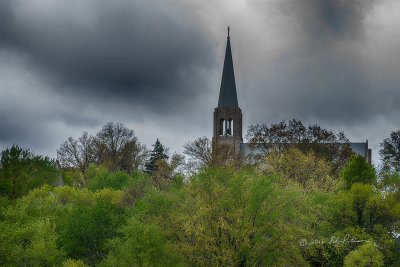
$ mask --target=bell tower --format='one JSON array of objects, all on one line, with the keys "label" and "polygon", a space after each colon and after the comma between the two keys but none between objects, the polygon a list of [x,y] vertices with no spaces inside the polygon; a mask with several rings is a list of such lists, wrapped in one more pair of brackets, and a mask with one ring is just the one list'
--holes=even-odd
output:
[{"label": "bell tower", "polygon": [[230,41],[230,29],[228,26],[228,32],[226,49],[219,97],[218,106],[214,111],[214,126],[213,141],[218,144],[226,144],[231,145],[234,153],[238,153],[240,150],[240,144],[243,143],[242,132],[242,112],[238,105],[235,79],[232,56]]}]

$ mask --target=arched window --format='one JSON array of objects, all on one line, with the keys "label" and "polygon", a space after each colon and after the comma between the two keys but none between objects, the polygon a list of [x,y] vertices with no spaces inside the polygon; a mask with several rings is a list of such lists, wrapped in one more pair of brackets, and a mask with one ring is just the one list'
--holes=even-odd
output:
[{"label": "arched window", "polygon": [[220,119],[219,132],[218,134],[221,136],[224,135],[225,131],[225,121],[224,119]]},{"label": "arched window", "polygon": [[227,131],[227,135],[230,136],[234,135],[233,134],[233,121],[232,119],[228,119]]}]

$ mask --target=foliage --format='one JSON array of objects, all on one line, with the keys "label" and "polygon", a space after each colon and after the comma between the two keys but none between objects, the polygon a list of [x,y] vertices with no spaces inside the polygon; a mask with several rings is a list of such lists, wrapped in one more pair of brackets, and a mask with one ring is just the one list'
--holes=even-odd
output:
[{"label": "foliage", "polygon": [[327,192],[334,190],[335,188],[335,181],[331,174],[331,164],[322,158],[318,158],[314,152],[310,151],[306,154],[305,154],[295,147],[293,146],[288,149],[281,151],[277,150],[270,152],[265,158],[264,162],[261,163],[259,167],[265,174],[273,173],[281,177],[283,185],[287,186],[289,184],[293,182],[298,182],[306,191],[319,190]]},{"label": "foliage", "polygon": [[212,163],[212,143],[210,139],[205,136],[203,137],[198,138],[195,140],[184,144],[184,154],[188,155],[192,160],[196,162],[196,168],[204,167],[206,166],[210,166]]},{"label": "foliage", "polygon": [[351,190],[339,192],[337,196],[338,201],[338,205],[334,212],[335,214],[335,218],[334,223],[337,228],[345,228],[351,226],[355,227],[358,226],[365,230],[368,233],[374,234],[376,236],[382,235],[386,233],[390,233],[395,229],[393,228],[400,218],[400,203],[398,203],[392,194],[385,194],[376,190],[372,185],[368,184],[356,183],[352,185]]},{"label": "foliage", "polygon": [[98,199],[92,207],[87,204],[79,202],[72,207],[62,219],[59,224],[59,228],[60,236],[58,240],[59,244],[67,253],[71,258],[79,259],[83,259],[91,265],[100,262],[107,253],[107,249],[105,245],[107,240],[116,236],[116,230],[123,222],[123,215],[121,210],[110,202],[103,199]]},{"label": "foliage", "polygon": [[54,182],[57,178],[58,173],[55,167],[55,163],[47,157],[38,156],[31,152],[30,150],[21,148],[18,146],[14,145],[1,152],[0,169],[0,194],[5,195],[12,199],[14,199],[27,194],[30,189],[37,188],[44,184]]},{"label": "foliage", "polygon": [[[213,265],[246,266],[337,266],[361,264],[371,259],[380,266],[397,266],[400,262],[399,245],[395,234],[400,232],[400,204],[398,200],[398,176],[396,171],[386,171],[387,177],[383,177],[376,188],[371,183],[353,183],[348,190],[340,184],[341,180],[333,179],[330,172],[331,163],[320,157],[313,151],[304,152],[293,146],[287,150],[270,152],[262,163],[255,167],[231,166],[232,161],[228,160],[228,165],[220,167],[214,162],[211,167],[201,168],[184,181],[176,166],[180,166],[181,158],[174,155],[170,161],[160,160],[156,162],[157,170],[151,175],[134,169],[130,175],[120,170],[110,171],[103,166],[91,165],[83,172],[78,170],[82,183],[78,185],[53,187],[46,184],[39,188],[32,189],[24,196],[11,200],[7,197],[0,198],[0,265],[11,266],[21,265],[82,266],[88,265],[115,266]],[[365,171],[363,162],[356,170]],[[377,248],[365,245],[367,240],[369,244],[376,244]]]},{"label": "foliage", "polygon": [[349,227],[336,232],[332,232],[325,236],[314,237],[313,239],[303,240],[301,244],[302,248],[302,253],[309,263],[313,266],[343,266],[344,259],[349,252],[356,249],[362,244],[370,239],[372,237],[359,227]]},{"label": "foliage", "polygon": [[374,184],[376,181],[376,174],[375,170],[372,165],[366,162],[365,158],[361,155],[352,155],[346,162],[343,169],[340,173],[340,176],[343,180],[347,189],[348,189],[355,183],[365,183]]},{"label": "foliage", "polygon": [[57,151],[57,157],[59,160],[61,165],[65,168],[76,168],[83,172],[88,168],[90,163],[94,163],[95,162],[93,142],[93,137],[88,135],[89,134],[85,131],[76,141],[72,136],[62,143],[60,147]]},{"label": "foliage", "polygon": [[164,161],[168,159],[167,150],[160,142],[158,138],[153,146],[154,147],[150,157],[149,161],[145,164],[146,172],[152,175],[157,170],[157,166],[156,162],[159,161],[164,160]]},{"label": "foliage", "polygon": [[60,265],[64,258],[65,252],[59,249],[56,243],[58,236],[54,219],[57,217],[60,211],[56,205],[56,198],[50,194],[51,187],[47,185],[43,187],[31,190],[28,195],[15,200],[12,204],[7,206],[3,211],[3,217],[0,223],[0,258],[0,265],[30,265]]},{"label": "foliage", "polygon": [[347,158],[353,154],[348,140],[342,132],[336,133],[331,130],[324,129],[317,125],[304,126],[302,122],[298,120],[293,119],[288,122],[282,120],[280,123],[268,125],[266,124],[258,124],[250,126],[248,130],[247,137],[254,148],[259,149],[266,155],[272,149],[284,150],[294,145],[299,148],[302,152],[314,151],[316,155],[324,157],[328,161],[333,162],[333,172],[337,174],[344,164]]},{"label": "foliage", "polygon": [[230,164],[231,167],[235,167],[239,168],[243,166],[244,160],[244,156],[240,153],[235,153],[230,145],[221,143],[217,143],[214,141],[212,141],[206,137],[200,137],[193,141],[189,142],[184,145],[184,154],[188,155],[191,160],[188,164],[188,168],[192,174],[196,171],[193,170],[198,170],[205,167],[218,166],[224,166]]},{"label": "foliage", "polygon": [[393,170],[400,169],[400,130],[398,130],[391,133],[389,138],[384,139],[384,140],[381,144],[381,149],[379,153],[380,154],[384,169],[387,170],[391,169]]},{"label": "foliage", "polygon": [[378,186],[381,190],[392,193],[395,197],[396,199],[400,201],[400,170],[394,171],[396,170],[383,170],[380,172]]},{"label": "foliage", "polygon": [[151,190],[153,184],[152,179],[147,173],[137,171],[132,173],[131,178],[132,176],[132,184],[128,187],[124,189],[122,194],[121,205],[126,206],[132,206],[132,204],[144,196],[146,192],[147,191]]},{"label": "foliage", "polygon": [[[168,229],[177,229],[168,237],[171,241],[171,247],[174,251],[178,251],[186,258],[186,262],[190,265],[237,265],[260,265],[305,263],[303,258],[299,254],[298,238],[307,231],[311,215],[306,196],[301,190],[295,187],[282,190],[274,185],[275,176],[261,176],[250,170],[234,172],[227,168],[209,168],[192,177],[188,186],[183,189],[183,203],[176,207],[171,207],[165,211],[153,214],[160,214],[169,225]],[[165,201],[160,199],[159,204],[164,205]]]},{"label": "foliage", "polygon": [[69,259],[63,263],[63,267],[84,267],[89,266],[87,265],[81,260],[77,260]]},{"label": "foliage", "polygon": [[128,186],[131,180],[129,174],[126,173],[122,171],[109,172],[106,168],[97,173],[95,177],[91,180],[87,188],[93,191],[94,191],[106,188],[121,189]]},{"label": "foliage", "polygon": [[103,261],[101,265],[108,266],[176,266],[181,260],[180,258],[168,252],[166,246],[166,240],[161,230],[157,225],[151,224],[144,224],[132,217],[120,231],[122,236],[111,240],[109,244],[113,249],[108,256],[106,260]]},{"label": "foliage", "polygon": [[384,266],[384,259],[383,254],[378,250],[380,249],[376,248],[374,243],[371,239],[370,241],[365,243],[355,250],[352,251],[345,257],[344,264],[345,267],[351,267],[360,266],[358,267],[366,266],[377,267]]},{"label": "foliage", "polygon": [[63,260],[65,255],[64,251],[58,249],[56,242],[58,236],[55,230],[55,224],[46,219],[40,219],[28,223],[21,226],[17,224],[12,224],[5,222],[0,222],[0,239],[2,245],[0,249],[0,265],[31,266],[50,266],[59,265]]},{"label": "foliage", "polygon": [[184,160],[183,156],[182,156],[178,154],[174,154],[169,163],[165,160],[157,160],[155,163],[155,170],[152,175],[153,181],[154,186],[163,190],[166,190],[171,183],[172,182],[181,179],[182,175],[179,171],[178,168],[182,165],[183,165]]},{"label": "foliage", "polygon": [[118,122],[118,123],[109,122],[103,126],[94,139],[94,144],[96,160],[98,164],[104,164],[110,171],[121,170],[129,173],[133,170],[139,168],[144,164],[144,160],[147,156],[147,151],[144,145],[139,142],[133,131],[124,126],[124,124]]},{"label": "foliage", "polygon": [[102,164],[111,171],[121,170],[130,173],[135,169],[142,168],[148,153],[146,147],[139,142],[133,131],[124,126],[124,124],[120,123],[109,122],[103,126],[101,130],[97,133],[95,137],[89,135],[85,132],[76,140],[71,137],[61,145],[57,152],[60,163],[63,168],[70,169],[79,169],[83,174],[91,163]]}]

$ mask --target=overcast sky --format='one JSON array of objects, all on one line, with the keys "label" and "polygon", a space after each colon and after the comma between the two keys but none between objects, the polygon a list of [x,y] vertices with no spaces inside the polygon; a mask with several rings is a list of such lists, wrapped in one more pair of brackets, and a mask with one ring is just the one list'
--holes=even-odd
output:
[{"label": "overcast sky", "polygon": [[31,149],[36,153],[55,157],[60,144],[70,136],[78,138],[84,130],[94,135],[107,121],[122,122],[135,132],[140,141],[151,147],[157,138],[172,151],[182,152],[184,143],[201,136],[212,137],[213,109],[217,106],[226,40],[226,27],[231,25],[231,40],[239,103],[244,115],[244,136],[249,125],[259,122],[271,123],[294,118],[330,129],[343,130],[353,143],[368,140],[373,150],[373,161],[378,162],[379,143],[400,126],[400,1],[393,0],[162,0],[0,0],[0,150],[15,144]]}]

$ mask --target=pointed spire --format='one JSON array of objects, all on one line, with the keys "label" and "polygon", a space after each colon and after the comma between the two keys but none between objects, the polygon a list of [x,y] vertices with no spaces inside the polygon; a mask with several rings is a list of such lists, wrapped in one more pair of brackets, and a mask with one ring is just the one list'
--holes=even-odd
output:
[{"label": "pointed spire", "polygon": [[235,79],[234,72],[232,56],[231,50],[230,39],[230,27],[228,27],[228,31],[226,51],[225,55],[223,71],[221,83],[218,107],[238,107],[238,103],[237,96]]}]

